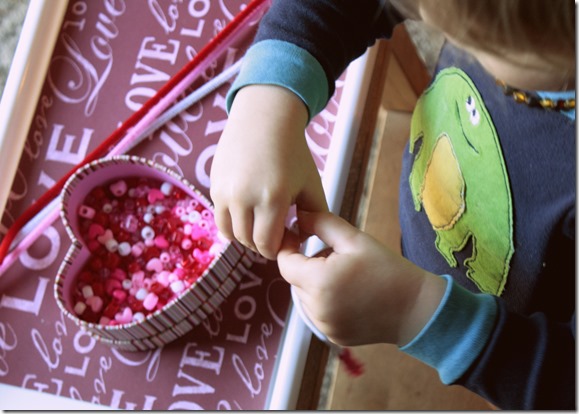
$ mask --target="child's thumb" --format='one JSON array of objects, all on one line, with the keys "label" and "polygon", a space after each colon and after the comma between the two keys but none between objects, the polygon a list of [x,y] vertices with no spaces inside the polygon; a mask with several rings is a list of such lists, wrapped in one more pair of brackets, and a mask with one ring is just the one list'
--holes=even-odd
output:
[{"label": "child's thumb", "polygon": [[351,244],[350,242],[355,235],[360,231],[340,217],[328,212],[308,212],[300,210],[297,212],[299,232],[315,235],[321,239],[327,246],[331,248],[337,253],[343,252],[347,250]]}]

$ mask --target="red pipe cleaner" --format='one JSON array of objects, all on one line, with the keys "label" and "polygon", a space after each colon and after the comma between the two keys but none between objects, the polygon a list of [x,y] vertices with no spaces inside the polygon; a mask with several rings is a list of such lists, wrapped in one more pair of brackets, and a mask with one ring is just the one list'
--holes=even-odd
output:
[{"label": "red pipe cleaner", "polygon": [[199,65],[206,59],[227,39],[235,33],[246,21],[250,16],[271,0],[253,0],[240,12],[183,67],[164,85],[159,89],[155,95],[145,102],[141,108],[129,117],[126,121],[84,158],[78,165],[74,167],[23,212],[13,223],[0,243],[0,265],[4,260],[14,239],[22,228],[49,203],[58,196],[67,180],[79,169],[85,165],[97,159],[106,155],[110,148],[114,146],[127,132],[133,126],[138,123],[140,119],[179,83],[185,76]]}]

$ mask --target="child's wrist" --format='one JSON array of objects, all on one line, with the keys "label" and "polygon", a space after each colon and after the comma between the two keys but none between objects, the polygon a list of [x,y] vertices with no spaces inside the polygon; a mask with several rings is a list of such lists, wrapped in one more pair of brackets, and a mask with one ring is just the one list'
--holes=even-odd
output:
[{"label": "child's wrist", "polygon": [[306,105],[298,96],[291,91],[282,87],[274,85],[248,85],[239,90],[233,102],[229,116],[229,120],[240,117],[247,120],[248,115],[252,120],[256,119],[261,123],[272,121],[281,122],[288,122],[293,126],[299,124],[304,129],[307,123],[308,114]]},{"label": "child's wrist", "polygon": [[438,307],[445,293],[447,286],[446,280],[428,272],[424,272],[421,278],[417,279],[420,281],[414,297],[412,301],[413,302],[405,316],[401,318],[402,322],[399,329],[397,344],[399,346],[404,346],[417,336],[424,327],[431,319]]}]

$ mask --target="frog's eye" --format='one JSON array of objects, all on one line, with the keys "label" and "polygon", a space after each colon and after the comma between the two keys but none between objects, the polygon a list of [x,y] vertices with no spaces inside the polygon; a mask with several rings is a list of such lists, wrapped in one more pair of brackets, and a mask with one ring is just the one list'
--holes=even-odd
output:
[{"label": "frog's eye", "polygon": [[471,123],[471,124],[475,126],[479,124],[480,120],[480,114],[476,107],[476,104],[474,99],[471,95],[466,99],[465,106],[467,111],[469,115],[469,119]]}]

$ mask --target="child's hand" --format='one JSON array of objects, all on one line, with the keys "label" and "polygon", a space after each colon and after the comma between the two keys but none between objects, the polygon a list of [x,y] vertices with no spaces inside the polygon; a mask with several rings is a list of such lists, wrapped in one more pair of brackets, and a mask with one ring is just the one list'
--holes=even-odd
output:
[{"label": "child's hand", "polygon": [[315,211],[328,211],[320,177],[305,139],[304,130],[308,115],[304,103],[293,93],[281,87],[264,85],[253,85],[242,88],[237,94],[232,106],[226,127],[221,137],[212,163],[211,174],[211,195],[215,208],[216,223],[221,232],[230,239],[235,239],[270,259],[275,259],[283,237],[285,220],[291,205],[295,203],[299,208]]},{"label": "child's hand", "polygon": [[336,344],[347,346],[377,343],[392,343],[403,345],[411,340],[428,321],[436,309],[445,291],[445,280],[419,268],[400,256],[388,250],[373,238],[352,226],[344,220],[329,213],[298,213],[298,222],[301,232],[318,236],[332,251],[326,256],[320,255],[310,258],[299,253],[299,239],[294,233],[286,232],[278,258],[278,263],[282,276],[290,283],[296,287],[305,312],[317,328]]}]

